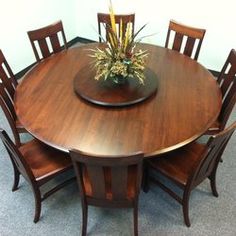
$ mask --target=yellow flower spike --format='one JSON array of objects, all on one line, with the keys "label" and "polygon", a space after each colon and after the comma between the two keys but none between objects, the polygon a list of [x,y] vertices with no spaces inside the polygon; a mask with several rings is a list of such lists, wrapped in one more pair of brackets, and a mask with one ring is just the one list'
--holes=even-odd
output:
[{"label": "yellow flower spike", "polygon": [[108,33],[110,41],[112,48],[115,48],[115,44],[111,34],[112,33]]},{"label": "yellow flower spike", "polygon": [[125,51],[128,44],[129,36],[130,32],[129,34],[130,30],[130,23],[128,23],[127,26],[125,36],[125,40],[124,51]]},{"label": "yellow flower spike", "polygon": [[122,43],[123,33],[123,26],[122,17],[120,20],[120,43]]},{"label": "yellow flower spike", "polygon": [[113,31],[116,36],[117,36],[117,34],[115,20],[114,9],[113,11],[112,1],[110,0],[109,12],[110,14],[111,26]]}]

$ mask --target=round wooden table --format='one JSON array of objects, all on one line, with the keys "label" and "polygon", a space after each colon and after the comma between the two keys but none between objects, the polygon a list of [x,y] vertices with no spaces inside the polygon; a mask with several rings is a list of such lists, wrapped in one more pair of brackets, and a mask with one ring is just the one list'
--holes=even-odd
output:
[{"label": "round wooden table", "polygon": [[216,82],[210,72],[197,62],[175,51],[153,45],[143,44],[139,47],[148,50],[149,54],[146,65],[156,74],[158,82],[158,88],[156,93],[145,101],[126,107],[106,107],[93,104],[80,97],[74,92],[73,83],[75,76],[91,73],[91,81],[95,72],[88,66],[93,59],[89,56],[90,52],[86,49],[98,47],[96,43],[70,49],[54,55],[42,61],[27,74],[22,82],[17,88],[15,96],[15,107],[19,120],[30,133],[40,140],[60,150],[67,151],[72,148],[93,154],[102,155],[124,155],[139,151],[144,152],[146,158],[178,148],[194,140],[204,133],[216,119],[221,109],[221,92]]}]

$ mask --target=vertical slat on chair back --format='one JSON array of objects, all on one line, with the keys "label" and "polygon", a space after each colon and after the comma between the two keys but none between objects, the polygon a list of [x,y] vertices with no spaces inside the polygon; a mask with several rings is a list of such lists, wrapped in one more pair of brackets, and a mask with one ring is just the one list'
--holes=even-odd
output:
[{"label": "vertical slat on chair back", "polygon": [[16,166],[20,173],[30,182],[32,182],[34,179],[33,174],[31,170],[26,162],[24,158],[18,149],[15,145],[11,140],[5,130],[4,130],[0,128],[0,138],[1,138],[4,145],[7,150],[8,153],[13,165]]},{"label": "vertical slat on chair back", "polygon": [[90,181],[93,195],[94,198],[105,199],[106,197],[105,185],[105,181],[104,170],[102,166],[96,166],[88,164],[87,166],[85,163],[85,167],[87,171],[88,177]]},{"label": "vertical slat on chair back", "polygon": [[45,58],[49,57],[52,53],[51,54],[46,40],[47,39],[39,39],[38,41],[39,47],[41,51],[43,59],[44,58]]},{"label": "vertical slat on chair back", "polygon": [[57,34],[54,34],[50,36],[50,40],[53,50],[54,53],[56,53],[60,51],[61,49],[61,48],[58,36]]},{"label": "vertical slat on chair back", "polygon": [[217,168],[218,164],[229,140],[236,128],[236,123],[235,121],[232,125],[225,130],[210,138],[207,144],[208,148],[205,153],[203,153],[204,157],[198,165],[198,168],[196,168],[196,172],[193,175],[193,185],[197,185],[207,177],[209,177],[214,168]]},{"label": "vertical slat on chair back", "polygon": [[13,73],[1,50],[0,51],[0,80],[4,85],[12,99],[13,101],[15,90],[18,84]]},{"label": "vertical slat on chair back", "polygon": [[11,128],[12,132],[14,136],[16,146],[20,147],[19,146],[21,145],[20,140],[19,134],[18,134],[15,123],[16,118],[15,109],[14,111],[14,106],[11,99],[9,94],[7,93],[5,88],[1,82],[0,84],[0,104],[3,111],[8,121]]},{"label": "vertical slat on chair back", "polygon": [[[194,28],[189,26],[184,25],[171,20],[169,24],[165,46],[167,48],[169,47],[171,34],[173,32],[175,32],[174,40],[171,49],[175,50],[179,52],[180,52],[182,47],[183,47],[183,54],[193,58],[195,60],[197,60],[200,50],[205,33],[205,29]],[[183,45],[183,41],[185,35],[187,38],[185,45]],[[196,50],[193,54],[195,44],[197,44]]]},{"label": "vertical slat on chair back", "polygon": [[217,80],[221,88],[222,94],[222,101],[223,99],[222,108],[219,116],[219,120],[221,125],[220,129],[223,130],[231,113],[236,102],[236,50],[232,49],[225,63]]},{"label": "vertical slat on chair back", "polygon": [[4,102],[7,108],[8,108],[11,115],[14,120],[16,120],[16,116],[14,107],[13,102],[10,96],[7,92],[6,88],[5,88],[4,84],[0,83],[0,94],[1,98]]},{"label": "vertical slat on chair back", "polygon": [[119,199],[125,199],[127,195],[127,191],[126,193],[127,188],[128,172],[128,165],[127,167],[121,166],[123,167],[115,167],[111,168],[111,172],[112,186],[111,185],[113,198],[114,200]]},{"label": "vertical slat on chair back", "polygon": [[188,56],[191,57],[195,43],[196,39],[191,37],[188,37],[187,40],[183,54]]},{"label": "vertical slat on chair back", "polygon": [[[62,23],[63,22],[59,21],[53,24],[36,30],[30,31],[28,31],[28,35],[37,61],[40,61],[41,59],[49,57],[51,54],[59,52],[63,49],[63,46],[64,46],[65,50],[67,48],[67,44],[65,35]],[[58,35],[60,33],[61,33],[64,45],[61,47]],[[38,42],[39,48],[41,52],[42,56],[42,58],[40,58],[40,56],[38,52],[36,47],[35,42]],[[49,46],[47,42],[47,38],[48,38],[51,44],[52,49],[52,53],[50,50]]]},{"label": "vertical slat on chair back", "polygon": [[[115,22],[118,27],[117,32],[120,38],[120,32],[122,28],[122,34],[124,38],[125,34],[128,24],[131,24],[132,28],[132,34],[134,34],[135,15],[136,14],[130,14],[126,15],[115,15]],[[110,15],[108,14],[101,13],[97,13],[99,36],[102,33],[101,24],[103,24],[105,28],[106,34],[105,38],[107,42],[109,39],[109,32],[111,32],[111,24]],[[100,36],[99,38],[99,42],[103,41],[102,40]],[[122,24],[121,26],[121,22],[122,20]]]},{"label": "vertical slat on chair back", "polygon": [[[75,150],[70,151],[70,152],[73,163],[76,170],[78,181],[80,185],[80,189],[83,190],[85,189],[83,176],[87,175],[91,186],[92,198],[103,200],[127,200],[128,181],[129,181],[131,177],[133,178],[135,197],[139,192],[141,184],[143,154],[138,153],[128,156],[104,157],[98,156],[100,157],[91,156]],[[135,173],[135,177],[130,175],[129,169],[132,168],[132,173]],[[82,193],[84,196],[85,192]]]},{"label": "vertical slat on chair back", "polygon": [[182,43],[183,37],[183,35],[179,33],[176,32],[175,35],[172,49],[178,51],[180,51]]}]

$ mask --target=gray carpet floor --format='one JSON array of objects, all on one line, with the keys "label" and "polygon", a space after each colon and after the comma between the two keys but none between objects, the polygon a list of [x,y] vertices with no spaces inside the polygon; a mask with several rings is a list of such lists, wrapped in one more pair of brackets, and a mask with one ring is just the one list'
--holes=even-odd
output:
[{"label": "gray carpet floor", "polygon": [[[151,190],[146,194],[141,192],[139,203],[139,231],[140,235],[156,236],[157,235],[165,236],[170,235],[193,235],[204,236],[219,235],[236,236],[236,163],[235,159],[236,145],[236,134],[234,134],[223,156],[224,162],[220,164],[217,175],[217,182],[219,197],[215,198],[211,193],[209,181],[205,181],[192,192],[190,200],[190,219],[192,224],[189,229],[184,225],[181,206],[156,186],[151,185]],[[0,236],[5,236],[56,235],[80,235],[81,229],[81,207],[79,194],[76,182],[53,195],[43,202],[40,221],[36,224],[33,223],[34,209],[34,198],[30,187],[26,181],[22,178],[20,184],[20,188],[15,192],[11,191],[13,180],[13,173],[10,161],[4,148],[0,141]],[[89,207],[88,235],[120,235],[124,236],[133,234],[132,210],[126,209],[105,209],[93,207]],[[0,109],[0,126],[10,132],[10,129],[2,112]],[[231,116],[229,123],[236,120],[236,108]],[[30,139],[29,135],[22,135],[24,140]]]}]

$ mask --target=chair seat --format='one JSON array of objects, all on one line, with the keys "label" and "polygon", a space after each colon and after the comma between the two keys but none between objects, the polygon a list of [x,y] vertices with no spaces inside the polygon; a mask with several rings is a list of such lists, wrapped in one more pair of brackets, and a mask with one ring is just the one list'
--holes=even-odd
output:
[{"label": "chair seat", "polygon": [[186,186],[187,180],[191,173],[194,164],[202,158],[201,152],[205,151],[206,145],[195,142],[184,147],[166,154],[162,158],[161,156],[153,159],[150,159],[149,162],[150,166],[160,172],[167,177],[174,181],[178,184],[182,186]]},{"label": "chair seat", "polygon": [[[131,166],[130,165],[128,172],[127,192],[127,198],[128,200],[132,200],[135,196],[135,182],[137,174],[136,172],[137,170]],[[111,185],[111,174],[109,170],[110,169],[105,169],[104,172],[105,181],[106,189],[106,198],[107,200],[111,200],[113,199]],[[87,196],[91,197],[93,196],[91,184],[89,177],[86,170],[84,170],[83,175],[84,184],[85,188],[85,192]]]},{"label": "chair seat", "polygon": [[53,178],[55,173],[55,175],[59,173],[67,170],[72,167],[71,159],[68,154],[64,153],[53,148],[35,139],[33,139],[33,140],[27,143],[22,145],[19,149],[21,153],[30,167],[37,181],[41,181],[39,180],[44,179],[50,175],[50,178]]}]

